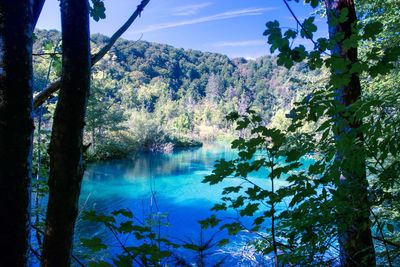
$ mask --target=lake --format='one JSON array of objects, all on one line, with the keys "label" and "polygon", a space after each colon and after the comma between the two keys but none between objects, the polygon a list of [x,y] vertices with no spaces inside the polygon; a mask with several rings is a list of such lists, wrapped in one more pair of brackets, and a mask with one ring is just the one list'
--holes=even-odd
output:
[{"label": "lake", "polygon": [[[236,158],[237,154],[228,145],[220,144],[205,144],[203,147],[177,151],[170,154],[141,153],[133,159],[117,160],[93,164],[88,167],[85,174],[80,201],[80,210],[92,210],[108,214],[115,210],[125,208],[130,210],[139,218],[143,219],[151,213],[165,213],[168,226],[162,227],[161,234],[175,242],[190,242],[199,243],[202,235],[203,242],[216,233],[215,229],[202,232],[198,221],[207,218],[211,213],[210,208],[219,201],[223,187],[241,184],[241,180],[232,178],[221,184],[211,186],[201,182],[205,176],[212,172],[215,161],[223,158],[227,160]],[[98,236],[102,238],[106,244],[117,245],[116,241],[108,229],[95,224],[80,220],[77,224],[77,238]],[[222,257],[226,258],[226,262],[232,264],[236,259],[234,254],[238,252],[238,247],[244,247],[246,238],[242,235],[231,238],[232,242],[222,251],[217,247],[210,250],[215,255],[207,260],[210,265]],[[261,171],[253,175],[253,179],[260,185],[269,188],[267,173]],[[196,262],[195,255],[186,251],[181,251],[182,255],[191,262]],[[237,212],[232,211],[221,214],[226,217],[237,217]],[[219,233],[215,240],[226,237],[226,233]],[[114,248],[107,252],[112,254],[117,250]],[[249,219],[244,219],[244,223],[250,223]]]}]

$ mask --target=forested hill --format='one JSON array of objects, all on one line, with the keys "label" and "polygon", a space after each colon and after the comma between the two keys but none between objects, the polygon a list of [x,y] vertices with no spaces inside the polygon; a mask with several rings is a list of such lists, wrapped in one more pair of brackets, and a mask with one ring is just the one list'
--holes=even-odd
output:
[{"label": "forested hill", "polygon": [[[168,45],[152,43],[144,41],[130,41],[121,39],[95,68],[93,72],[92,93],[88,111],[88,125],[87,130],[92,132],[92,139],[98,139],[115,129],[130,128],[134,133],[134,124],[148,124],[152,132],[162,132],[161,135],[172,136],[196,136],[202,138],[215,138],[216,134],[227,134],[232,129],[223,118],[231,111],[243,112],[249,107],[261,111],[267,123],[272,117],[275,111],[280,108],[287,109],[298,92],[302,90],[300,81],[305,79],[307,70],[300,64],[289,70],[277,66],[274,57],[266,56],[253,61],[240,58],[231,59],[225,55],[200,51],[179,49]],[[34,48],[35,53],[52,52],[61,36],[58,31],[37,31]],[[44,85],[50,57],[41,56],[35,58],[35,87],[38,91]],[[96,34],[92,36],[92,51],[96,52],[109,41],[108,37]],[[54,61],[51,78],[54,79],[59,73],[59,59]],[[159,137],[149,136],[142,141],[147,146]],[[116,123],[122,127],[116,127]]]}]

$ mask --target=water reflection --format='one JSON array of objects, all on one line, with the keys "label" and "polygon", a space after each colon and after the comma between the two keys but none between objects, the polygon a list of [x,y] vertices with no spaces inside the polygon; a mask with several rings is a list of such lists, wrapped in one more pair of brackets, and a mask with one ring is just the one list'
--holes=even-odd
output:
[{"label": "water reflection", "polygon": [[[229,160],[237,157],[237,153],[224,144],[207,144],[200,148],[178,151],[171,154],[162,154],[144,153],[140,154],[134,159],[118,160],[94,164],[87,169],[82,187],[80,210],[95,210],[102,213],[109,213],[117,209],[126,208],[134,212],[136,216],[143,218],[153,210],[156,199],[158,211],[168,214],[168,220],[171,226],[163,229],[163,235],[175,238],[194,238],[199,236],[200,228],[198,221],[209,216],[211,207],[220,200],[222,189],[227,186],[240,185],[242,181],[233,177],[223,183],[212,186],[201,183],[205,175],[210,174],[216,161],[222,158]],[[77,225],[77,243],[81,236],[101,236],[107,244],[114,244],[115,240],[107,229],[83,221],[79,219]],[[265,188],[270,187],[265,170],[251,175],[254,182]],[[236,212],[230,211],[224,215],[232,217],[237,216]]]},{"label": "water reflection", "polygon": [[142,153],[133,159],[118,160],[110,161],[104,163],[92,164],[86,172],[85,181],[89,181],[112,179],[148,179],[148,177],[169,176],[177,176],[193,172],[210,168],[214,165],[215,160],[222,158],[232,158],[233,153],[225,144],[207,144],[200,148],[182,150],[169,154]]}]

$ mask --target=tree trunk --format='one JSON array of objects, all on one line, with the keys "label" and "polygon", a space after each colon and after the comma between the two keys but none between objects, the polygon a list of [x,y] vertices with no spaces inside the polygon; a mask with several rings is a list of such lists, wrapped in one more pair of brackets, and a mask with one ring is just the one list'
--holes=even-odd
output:
[{"label": "tree trunk", "polygon": [[42,266],[55,266],[59,267],[70,266],[70,261],[73,244],[74,227],[78,211],[78,204],[82,179],[84,171],[82,152],[83,148],[83,137],[84,121],[90,85],[90,52],[89,29],[89,6],[87,0],[62,0],[61,5],[63,53],[63,65],[59,97],[55,112],[50,147],[49,201],[47,211],[45,232],[42,255]]},{"label": "tree trunk", "polygon": [[31,165],[33,124],[32,109],[32,6],[32,0],[0,0],[0,7],[0,208],[1,212],[0,223],[0,266],[27,266],[28,262],[30,215]]},{"label": "tree trunk", "polygon": [[[340,204],[338,209],[339,215],[339,233],[340,255],[341,266],[376,266],[375,253],[372,238],[370,216],[370,205],[368,199],[368,182],[366,176],[365,155],[363,145],[363,136],[359,129],[362,123],[360,120],[354,121],[349,121],[349,114],[340,113],[336,119],[339,132],[337,137],[338,147],[338,154],[337,159],[341,165],[341,175],[338,190],[338,199]],[[346,70],[332,73],[332,77],[338,77],[343,80],[345,75],[350,75],[350,81],[348,84],[336,89],[336,99],[341,106],[349,107],[361,97],[361,87],[359,75],[356,73],[350,74],[351,68],[358,60],[357,44],[350,48],[345,47],[345,41],[350,39],[353,34],[353,29],[356,29],[357,19],[356,12],[353,0],[325,0],[328,17],[330,40],[339,34],[343,34],[343,38],[337,40],[332,50],[332,57],[335,57],[348,60]],[[349,10],[348,19],[344,22],[334,25],[333,20],[339,16],[344,9]],[[344,142],[350,142],[347,147],[342,146]]]}]

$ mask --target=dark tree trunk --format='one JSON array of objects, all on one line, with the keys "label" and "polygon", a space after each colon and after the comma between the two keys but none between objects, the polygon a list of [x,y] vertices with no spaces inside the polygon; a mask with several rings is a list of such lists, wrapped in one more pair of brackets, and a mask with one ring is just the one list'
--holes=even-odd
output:
[{"label": "dark tree trunk", "polygon": [[42,255],[42,266],[60,267],[69,266],[73,244],[74,227],[78,211],[78,204],[82,179],[84,171],[82,152],[83,148],[83,137],[84,121],[90,84],[90,53],[88,0],[61,0],[63,67],[59,97],[54,117],[51,141],[49,150],[50,156],[49,195],[45,232]]},{"label": "dark tree trunk", "polygon": [[[341,204],[338,208],[339,214],[339,232],[340,254],[341,266],[376,266],[375,253],[372,238],[370,216],[370,205],[368,199],[368,182],[366,176],[365,155],[363,147],[363,136],[359,129],[362,123],[360,120],[353,121],[349,119],[349,114],[341,113],[336,119],[339,130],[338,139],[338,159],[342,167],[338,191],[339,193],[338,199]],[[344,79],[344,75],[348,75],[352,66],[358,62],[358,57],[357,44],[350,48],[345,47],[345,41],[350,39],[353,34],[353,29],[356,29],[357,19],[356,12],[353,0],[325,0],[327,10],[329,26],[329,33],[331,40],[340,34],[344,35],[342,39],[336,42],[332,50],[332,57],[336,57],[347,60],[347,68],[343,71],[337,71],[331,75]],[[336,98],[341,106],[349,107],[359,99],[361,95],[361,87],[359,75],[356,73],[350,74],[350,82],[346,85],[336,89]],[[345,8],[349,11],[347,20],[337,25],[333,25],[334,18],[339,16]],[[349,142],[348,147],[343,147],[343,142]]]},{"label": "dark tree trunk", "polygon": [[0,204],[1,208],[0,223],[0,266],[27,266],[28,262],[30,215],[31,163],[33,123],[32,110],[32,0],[0,0],[0,7]]}]

